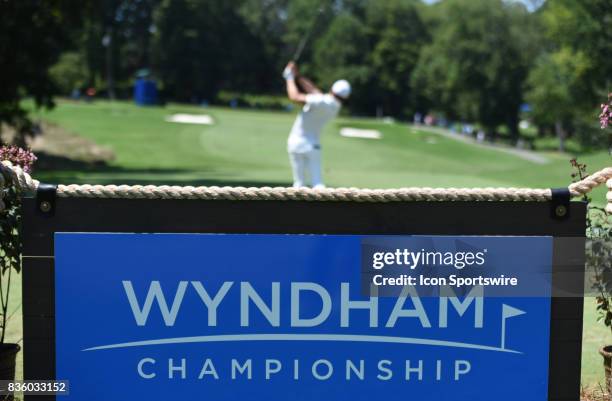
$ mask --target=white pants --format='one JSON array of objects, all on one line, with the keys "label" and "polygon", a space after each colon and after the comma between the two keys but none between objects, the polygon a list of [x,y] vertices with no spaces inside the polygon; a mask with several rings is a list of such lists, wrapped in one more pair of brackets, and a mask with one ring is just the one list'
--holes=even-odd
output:
[{"label": "white pants", "polygon": [[306,186],[306,174],[308,173],[310,177],[311,185],[314,188],[323,188],[325,187],[322,181],[321,164],[321,151],[318,149],[314,149],[307,152],[299,153],[289,152],[289,157],[293,172],[293,187],[302,187]]}]

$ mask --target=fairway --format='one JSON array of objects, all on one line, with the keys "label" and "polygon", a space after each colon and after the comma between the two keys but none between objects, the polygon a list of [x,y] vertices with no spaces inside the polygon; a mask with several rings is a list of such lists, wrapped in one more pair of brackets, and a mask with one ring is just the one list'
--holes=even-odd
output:
[{"label": "fairway", "polygon": [[[86,170],[36,171],[37,177],[43,181],[69,183],[139,183],[143,184],[288,186],[292,180],[286,150],[286,138],[295,117],[294,113],[207,108],[179,105],[143,108],[127,103],[98,102],[91,104],[60,101],[54,111],[36,114],[40,118],[54,122],[72,132],[112,148],[117,157],[110,165]],[[403,123],[385,123],[372,119],[360,119],[343,117],[328,126],[322,136],[324,179],[328,186],[383,188],[414,186],[466,187],[505,186],[545,187],[567,185],[570,179],[569,154],[546,153],[549,163],[541,165],[504,152],[454,140],[438,134],[417,130]],[[216,125],[182,124],[166,122],[164,118],[179,113],[211,115]],[[383,133],[380,140],[341,137],[338,133],[342,127],[374,129]],[[605,166],[610,160],[606,151],[580,157],[592,172]],[[604,192],[596,192],[593,197],[598,200]]]}]

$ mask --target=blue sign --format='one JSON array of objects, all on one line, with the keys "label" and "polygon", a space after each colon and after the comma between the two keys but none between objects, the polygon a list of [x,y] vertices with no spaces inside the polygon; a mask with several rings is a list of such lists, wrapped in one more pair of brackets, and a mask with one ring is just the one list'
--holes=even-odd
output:
[{"label": "blue sign", "polygon": [[[364,243],[368,245],[367,259],[377,236],[295,235],[145,234],[55,234],[56,306],[56,379],[70,380],[70,400],[197,400],[336,401],[345,400],[484,401],[547,400],[550,297],[486,297],[472,296],[478,292],[461,293],[450,286],[437,296],[422,296],[410,285],[396,296],[364,296],[362,291]],[[476,253],[487,248],[482,268],[495,259],[495,270],[511,276],[517,265],[524,269],[551,263],[552,239],[548,237],[453,237],[395,236],[406,248],[422,250],[427,241],[442,243],[448,248],[467,241]],[[460,277],[464,269],[457,269],[457,254],[451,264]]]}]

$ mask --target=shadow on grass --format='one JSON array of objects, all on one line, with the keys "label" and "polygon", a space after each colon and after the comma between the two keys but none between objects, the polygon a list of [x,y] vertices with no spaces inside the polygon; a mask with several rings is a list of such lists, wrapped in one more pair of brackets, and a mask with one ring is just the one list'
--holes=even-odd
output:
[{"label": "shadow on grass", "polygon": [[42,182],[52,184],[102,184],[151,185],[236,186],[258,187],[267,186],[289,186],[290,182],[262,180],[245,180],[240,177],[233,177],[225,174],[221,175],[212,169],[198,170],[171,168],[128,168],[109,164],[103,161],[86,161],[68,158],[63,156],[51,155],[42,152],[37,154],[38,159],[35,165],[34,176]]},{"label": "shadow on grass", "polygon": [[73,159],[68,157],[55,155],[44,152],[36,152],[37,160],[34,165],[37,172],[46,172],[66,170],[93,171],[97,171],[102,169],[113,168],[103,160],[84,161],[86,160]]}]

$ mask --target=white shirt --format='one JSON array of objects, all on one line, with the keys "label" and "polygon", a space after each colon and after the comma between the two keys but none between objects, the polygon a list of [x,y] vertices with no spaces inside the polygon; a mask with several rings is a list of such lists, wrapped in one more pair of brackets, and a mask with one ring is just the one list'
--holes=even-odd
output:
[{"label": "white shirt", "polygon": [[331,94],[308,94],[306,97],[306,102],[302,110],[297,117],[292,127],[288,140],[288,152],[293,153],[304,153],[309,152],[318,147],[320,138],[321,131],[326,124],[338,115],[341,105],[339,101]]}]

